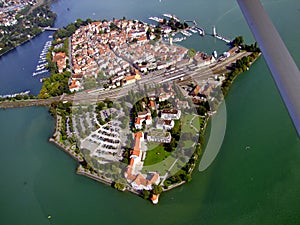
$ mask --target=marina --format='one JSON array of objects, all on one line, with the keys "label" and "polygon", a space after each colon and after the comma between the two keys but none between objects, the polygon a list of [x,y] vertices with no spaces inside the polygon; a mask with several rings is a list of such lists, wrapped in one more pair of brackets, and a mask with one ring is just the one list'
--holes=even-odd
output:
[{"label": "marina", "polygon": [[[184,20],[184,23],[193,23],[190,25],[188,29],[180,31],[184,36],[189,37],[193,34],[197,34],[197,33],[202,36],[206,35],[205,34],[204,28],[198,27],[196,20]],[[162,23],[164,20],[163,18],[155,16],[152,16],[147,19],[154,21],[158,23]],[[176,22],[180,22],[180,19],[175,15],[167,14],[163,14],[163,16],[170,19],[174,19]],[[174,38],[173,42],[179,42],[184,40],[186,39],[178,38]],[[170,35],[174,36],[175,34],[173,33]],[[226,40],[227,42],[227,39]]]},{"label": "marina", "polygon": [[35,72],[32,74],[33,77],[39,75],[43,74],[49,71],[47,69],[43,69],[43,70]]},{"label": "marina", "polygon": [[[47,72],[48,72],[48,68],[47,70],[46,67],[47,63],[46,58],[48,51],[48,50],[51,46],[51,42],[53,41],[46,41],[46,42],[41,52],[39,57],[38,64],[37,64],[35,72],[32,73],[32,76],[35,76],[43,74]],[[50,38],[54,38],[51,35],[47,37]]]},{"label": "marina", "polygon": [[13,98],[17,96],[18,95],[22,95],[22,96],[31,94],[30,93],[30,91],[28,90],[25,91],[17,93],[4,95],[0,95],[0,98]]}]

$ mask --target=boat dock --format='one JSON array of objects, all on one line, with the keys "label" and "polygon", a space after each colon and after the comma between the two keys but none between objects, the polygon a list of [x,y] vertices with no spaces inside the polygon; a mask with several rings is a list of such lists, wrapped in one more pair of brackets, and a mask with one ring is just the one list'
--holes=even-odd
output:
[{"label": "boat dock", "polygon": [[175,21],[180,22],[180,21],[175,15],[167,14],[163,14],[163,16],[168,18],[171,19],[173,18]]},{"label": "boat dock", "polygon": [[214,36],[218,39],[223,41],[227,43],[228,44],[232,42],[230,39],[223,37],[219,35]]},{"label": "boat dock", "polygon": [[33,73],[32,75],[33,77],[39,75],[43,74],[49,71],[46,69],[43,70],[41,70]]},{"label": "boat dock", "polygon": [[212,36],[220,40],[224,41],[228,44],[232,42],[231,40],[222,36],[218,34],[217,33],[216,28],[217,27],[213,26],[213,31]]},{"label": "boat dock", "polygon": [[46,56],[48,52],[48,49],[51,47],[52,41],[47,41],[44,46],[41,53],[40,54],[37,66],[36,67],[35,73],[34,71],[32,75],[33,76],[35,76],[48,72],[47,68],[46,70],[46,65],[48,64],[46,60]]},{"label": "boat dock", "polygon": [[8,98],[6,97],[11,98],[16,97],[18,95],[23,95],[21,96],[28,95],[29,95],[30,91],[28,90],[18,93],[4,95],[0,95],[0,98]]}]

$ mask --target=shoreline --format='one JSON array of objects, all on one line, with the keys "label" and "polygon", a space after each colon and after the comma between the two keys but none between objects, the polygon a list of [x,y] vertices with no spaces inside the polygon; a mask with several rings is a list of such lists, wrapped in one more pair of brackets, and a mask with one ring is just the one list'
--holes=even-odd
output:
[{"label": "shoreline", "polygon": [[[30,34],[30,38],[27,39],[19,43],[15,46],[2,53],[0,53],[0,58],[5,55],[14,50],[18,47],[28,42],[38,36],[45,32],[47,30],[43,29],[46,27],[37,27],[42,30],[41,31],[41,32],[37,34],[32,36]],[[30,8],[29,12],[30,13],[26,15],[26,17],[35,9],[39,7],[46,6],[46,5],[51,6],[51,4],[55,1],[53,0],[39,0],[37,4],[34,6]],[[51,27],[55,24],[53,23]],[[52,12],[51,9],[50,11]]]},{"label": "shoreline", "polygon": [[70,151],[68,150],[58,142],[54,139],[53,138],[52,136],[48,141],[51,143],[53,143],[62,150],[70,156],[75,160],[80,163],[80,162],[84,162],[84,160],[79,157],[75,155]]},{"label": "shoreline", "polygon": [[[57,135],[60,135],[59,127],[60,127],[58,123],[59,123],[57,116],[53,116],[55,117],[55,129],[53,135],[49,138],[48,142],[53,143],[59,148],[70,156],[75,160],[77,161],[79,165],[78,166],[76,172],[76,174],[85,176],[94,180],[110,186],[112,186],[113,182],[113,181],[103,178],[96,174],[92,174],[91,172],[87,171],[84,170],[81,164],[85,160],[79,157],[81,156],[77,156],[70,150],[68,148],[57,141]],[[166,192],[187,183],[186,181],[181,181],[181,182],[171,185],[167,188],[163,188],[162,192]],[[132,189],[129,185],[126,185],[124,189],[119,191],[128,191],[141,197],[141,193],[137,191]],[[195,168],[197,163],[199,163],[200,160],[202,155],[203,155],[203,151],[201,151],[201,154],[197,157],[195,166],[194,167],[190,169],[189,174],[192,174]],[[207,116],[203,127],[202,132],[206,133],[206,129],[211,117],[212,116]],[[238,76],[244,72],[240,72],[242,73],[237,74],[234,78],[230,84],[229,91],[231,87],[231,86],[236,78]],[[261,54],[260,52],[255,59],[251,62],[250,66],[256,61]],[[57,97],[56,100],[60,99],[60,97]],[[225,94],[224,99],[225,101],[226,96]],[[49,104],[48,107],[49,109]]]},{"label": "shoreline", "polygon": [[[58,107],[59,103],[51,105],[50,110],[51,114],[55,116],[55,130],[53,134],[49,139],[49,142],[53,143],[79,163],[76,174],[83,175],[121,191],[128,191],[140,196],[144,195],[141,188],[137,188],[132,185],[132,180],[127,182],[126,184],[116,182],[107,175],[105,170],[97,168],[94,163],[90,164],[83,150],[76,137],[74,138],[71,132],[66,133],[66,127],[69,126],[66,122],[66,117],[70,118],[70,108],[75,102],[70,97],[63,94],[54,99],[59,100],[62,106]],[[227,89],[222,99],[215,101],[216,105],[216,112],[220,105],[225,99],[226,94],[230,89],[236,77],[241,74],[252,65],[261,54],[252,54],[257,50],[246,50],[244,46],[243,52],[235,50],[234,51],[229,60],[221,60],[221,59],[210,62],[211,67],[207,67],[196,63],[196,69],[192,70],[186,70],[191,73],[183,76],[193,80],[207,73],[208,68],[210,68],[215,76],[225,76],[224,80],[226,81]],[[181,169],[185,170],[183,178],[176,173],[172,175],[166,174],[167,177],[155,184],[161,189],[152,190],[157,186],[154,185],[149,188],[142,188],[150,193],[149,190],[154,195],[171,190],[191,181],[193,172],[196,166],[200,161],[204,153],[203,144],[204,143],[201,139],[206,132],[207,125],[215,112],[212,109],[206,109],[206,114],[197,113],[198,116],[204,115],[205,119],[200,127],[201,131],[195,129],[198,134],[198,139],[194,141],[194,145],[198,145],[197,146],[189,160]],[[54,103],[48,99],[43,100],[39,99],[32,103]],[[167,82],[175,80],[178,76],[171,77],[161,81]],[[228,69],[228,67],[235,63],[237,64],[237,61],[244,63],[237,66],[232,66],[234,69]],[[108,95],[111,91],[104,93],[103,97]],[[125,95],[128,88],[124,88],[123,91]],[[92,96],[89,94],[87,100],[91,100]],[[166,179],[170,179],[169,184],[165,183]],[[147,83],[151,82],[151,79],[146,78]],[[188,63],[192,63],[192,59],[188,59]],[[231,48],[233,49],[238,49],[237,46]],[[180,84],[176,81],[176,85],[180,86]],[[64,102],[70,102],[64,106]],[[96,99],[99,100],[100,93]],[[226,82],[221,82],[221,86]],[[244,59],[248,60],[246,64]],[[205,77],[201,79],[210,79]],[[210,97],[208,93],[206,98]],[[27,103],[23,100],[24,105]],[[175,131],[180,134],[180,131]],[[118,162],[122,161],[119,158]],[[69,38],[68,43],[71,42]],[[189,92],[187,95],[190,96]]]},{"label": "shoreline", "polygon": [[5,55],[14,50],[16,50],[16,48],[23,45],[37,37],[42,34],[46,31],[48,31],[43,29],[45,28],[41,28],[42,30],[39,34],[35,35],[24,41],[18,44],[12,48],[0,54],[0,58],[1,57]]}]

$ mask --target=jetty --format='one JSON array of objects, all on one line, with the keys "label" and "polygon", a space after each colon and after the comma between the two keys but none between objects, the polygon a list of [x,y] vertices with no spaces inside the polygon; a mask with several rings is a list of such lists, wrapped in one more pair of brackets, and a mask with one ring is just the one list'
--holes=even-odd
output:
[{"label": "jetty", "polygon": [[232,42],[230,39],[223,37],[219,35],[214,36],[218,39],[223,41],[227,43],[228,44]]},{"label": "jetty", "polygon": [[218,34],[217,33],[215,25],[213,28],[212,35],[214,37],[227,43],[228,44],[232,42],[231,40],[222,36]]}]

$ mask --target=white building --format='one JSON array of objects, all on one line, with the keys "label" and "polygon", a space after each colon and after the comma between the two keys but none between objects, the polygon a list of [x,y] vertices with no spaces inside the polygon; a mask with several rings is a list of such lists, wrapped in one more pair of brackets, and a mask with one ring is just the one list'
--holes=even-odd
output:
[{"label": "white building", "polygon": [[147,139],[148,141],[164,143],[170,143],[172,138],[170,132],[163,132],[159,130],[154,130],[156,131],[152,131],[147,134]]},{"label": "white building", "polygon": [[176,109],[169,109],[171,110],[164,109],[166,110],[162,110],[161,113],[161,118],[165,120],[172,120],[176,119],[176,120],[180,119],[181,113],[181,111]]},{"label": "white building", "polygon": [[156,124],[156,128],[158,129],[169,130],[173,128],[174,126],[174,122],[173,120],[169,120],[159,119]]},{"label": "white building", "polygon": [[138,129],[142,129],[143,125],[144,120],[146,124],[147,125],[151,125],[152,123],[152,119],[150,110],[147,110],[143,112],[139,112],[138,115],[135,120],[135,128]]}]

